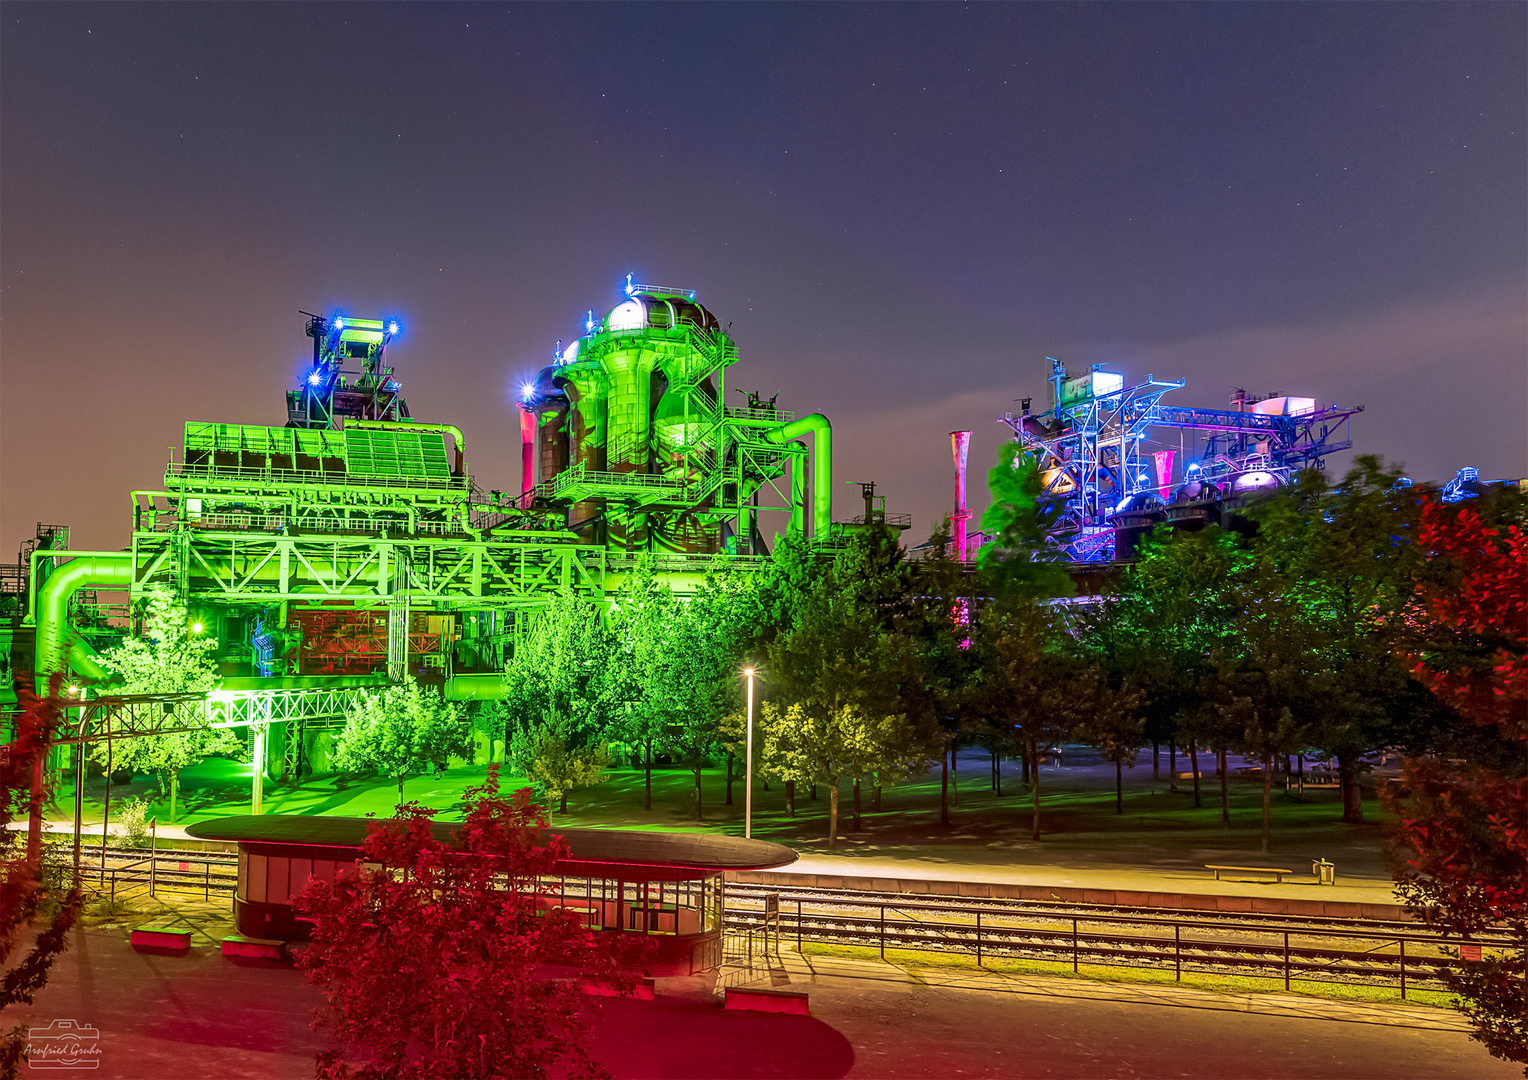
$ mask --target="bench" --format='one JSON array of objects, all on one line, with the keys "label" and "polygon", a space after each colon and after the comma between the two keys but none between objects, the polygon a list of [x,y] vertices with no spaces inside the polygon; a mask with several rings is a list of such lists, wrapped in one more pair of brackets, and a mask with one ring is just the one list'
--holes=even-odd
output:
[{"label": "bench", "polygon": [[136,949],[144,948],[180,952],[185,952],[190,949],[192,930],[172,927],[141,926],[133,929],[130,938],[130,945]]},{"label": "bench", "polygon": [[1282,876],[1295,873],[1295,871],[1284,869],[1260,867],[1228,866],[1205,864],[1205,868],[1210,869],[1215,872],[1215,879],[1220,880],[1221,871],[1230,872],[1265,874],[1275,874],[1275,883],[1281,883]]},{"label": "bench", "polygon": [[730,1009],[792,1014],[809,1016],[809,995],[805,992],[779,990],[762,988],[728,987],[725,992],[724,1009]]},{"label": "bench", "polygon": [[286,954],[286,943],[280,940],[253,938],[237,934],[222,939],[221,950],[223,956],[228,957],[283,960]]}]

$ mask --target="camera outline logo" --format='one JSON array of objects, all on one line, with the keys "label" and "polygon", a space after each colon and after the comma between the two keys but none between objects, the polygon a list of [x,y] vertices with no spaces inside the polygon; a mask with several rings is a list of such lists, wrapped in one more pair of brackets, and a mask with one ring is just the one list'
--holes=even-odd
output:
[{"label": "camera outline logo", "polygon": [[93,1026],[70,1019],[55,1019],[45,1027],[29,1027],[27,1042],[27,1064],[30,1069],[97,1069],[100,1063],[99,1030]]}]

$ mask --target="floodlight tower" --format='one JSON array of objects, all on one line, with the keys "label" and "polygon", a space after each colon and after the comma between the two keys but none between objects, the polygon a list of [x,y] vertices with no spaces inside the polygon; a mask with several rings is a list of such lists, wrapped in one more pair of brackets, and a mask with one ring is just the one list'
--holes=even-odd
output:
[{"label": "floodlight tower", "polygon": [[[399,331],[398,322],[356,318],[337,313],[333,318],[301,312],[309,317],[305,333],[313,340],[313,362],[299,390],[288,391],[288,427],[338,429],[346,418],[394,422],[408,419],[409,411],[391,367],[383,366],[384,351]],[[343,371],[346,361],[359,360],[360,371]]]}]

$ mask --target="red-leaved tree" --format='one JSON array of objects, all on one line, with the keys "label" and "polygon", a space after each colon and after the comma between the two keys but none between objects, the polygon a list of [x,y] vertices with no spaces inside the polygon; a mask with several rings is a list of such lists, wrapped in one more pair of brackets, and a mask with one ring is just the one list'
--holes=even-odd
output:
[{"label": "red-leaved tree", "polygon": [[1399,889],[1412,909],[1434,927],[1466,939],[1488,928],[1506,928],[1515,939],[1516,950],[1484,951],[1481,961],[1458,961],[1446,978],[1475,1029],[1474,1036],[1494,1055],[1516,1061],[1528,1061],[1528,965],[1524,965],[1528,941],[1528,540],[1520,523],[1490,525],[1475,507],[1456,508],[1433,502],[1424,506],[1418,540],[1428,560],[1412,621],[1418,638],[1408,658],[1413,675],[1471,726],[1443,753],[1410,759],[1405,766],[1406,797],[1396,797]]},{"label": "red-leaved tree", "polygon": [[314,1023],[331,1031],[340,1047],[318,1056],[318,1077],[436,1077],[521,1078],[606,1076],[589,1052],[593,1004],[583,991],[590,982],[625,991],[635,986],[637,955],[614,946],[610,935],[593,932],[572,914],[538,899],[537,876],[549,874],[567,848],[562,838],[539,839],[545,816],[523,791],[508,799],[498,794],[497,768],[491,766],[486,784],[467,793],[469,812],[448,843],[437,837],[429,819],[434,812],[411,803],[398,808],[397,818],[372,823],[357,864],[330,884],[312,880],[296,903],[315,920],[311,946],[297,964],[329,998]]},{"label": "red-leaved tree", "polygon": [[[0,1009],[31,1002],[46,982],[51,965],[67,946],[67,936],[79,913],[83,897],[77,882],[67,891],[27,949],[23,945],[47,898],[41,879],[41,847],[29,841],[28,834],[8,827],[13,820],[39,813],[46,793],[40,782],[43,762],[62,718],[57,696],[60,679],[55,675],[48,696],[40,699],[23,688],[21,692],[22,711],[15,720],[14,737],[0,749],[0,778],[5,790],[0,805],[0,861],[4,867],[0,888]],[[26,1047],[26,1027],[18,1026],[0,1034],[0,1076],[15,1077]]]}]

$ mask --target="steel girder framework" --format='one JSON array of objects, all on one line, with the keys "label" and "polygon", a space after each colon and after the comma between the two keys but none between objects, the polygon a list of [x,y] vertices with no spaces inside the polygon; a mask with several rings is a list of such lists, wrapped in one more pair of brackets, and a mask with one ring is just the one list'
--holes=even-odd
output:
[{"label": "steel girder framework", "polygon": [[268,603],[289,600],[347,599],[386,607],[404,597],[410,606],[440,611],[543,607],[553,592],[568,592],[600,598],[604,595],[606,549],[569,543],[439,538],[309,537],[180,529],[170,533],[138,533],[133,536],[134,593],[154,584],[169,584],[180,593],[223,603]]}]

